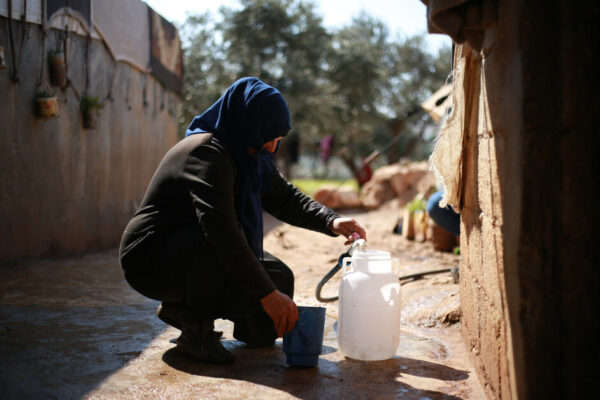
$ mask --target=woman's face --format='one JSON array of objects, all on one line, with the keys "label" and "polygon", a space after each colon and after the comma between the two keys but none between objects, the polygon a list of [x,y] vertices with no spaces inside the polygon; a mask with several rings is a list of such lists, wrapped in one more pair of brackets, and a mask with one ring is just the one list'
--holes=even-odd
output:
[{"label": "woman's face", "polygon": [[272,154],[276,151],[279,142],[282,138],[283,137],[278,137],[264,144],[263,149],[267,151]]}]

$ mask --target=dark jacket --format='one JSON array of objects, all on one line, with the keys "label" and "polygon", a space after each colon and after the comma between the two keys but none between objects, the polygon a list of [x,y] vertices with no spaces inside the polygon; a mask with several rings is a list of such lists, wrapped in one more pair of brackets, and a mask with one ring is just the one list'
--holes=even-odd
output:
[{"label": "dark jacket", "polygon": [[[220,262],[220,266],[200,264],[199,268],[224,268],[243,290],[252,298],[258,300],[275,290],[274,285],[261,264],[248,245],[242,229],[236,218],[234,199],[236,192],[236,168],[231,154],[210,134],[196,134],[180,141],[165,155],[151,181],[140,207],[126,227],[120,250],[121,261],[125,269],[127,261],[138,249],[142,249],[144,242],[192,224],[199,224],[202,235],[199,241],[210,245]],[[306,196],[274,170],[269,190],[264,190],[262,198],[263,209],[282,221],[297,226],[335,236],[328,228],[332,220],[338,217],[336,213]],[[161,245],[155,242],[153,246]]]}]

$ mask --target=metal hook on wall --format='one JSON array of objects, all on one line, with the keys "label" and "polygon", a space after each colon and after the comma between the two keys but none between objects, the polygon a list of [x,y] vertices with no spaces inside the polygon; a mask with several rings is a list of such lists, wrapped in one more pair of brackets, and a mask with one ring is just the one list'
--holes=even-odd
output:
[{"label": "metal hook on wall", "polygon": [[5,57],[4,52],[4,46],[0,46],[0,70],[2,70],[6,69]]}]

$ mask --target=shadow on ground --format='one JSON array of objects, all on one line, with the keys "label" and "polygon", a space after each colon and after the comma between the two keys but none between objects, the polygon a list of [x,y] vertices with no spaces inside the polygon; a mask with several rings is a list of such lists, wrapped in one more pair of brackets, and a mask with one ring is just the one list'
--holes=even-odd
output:
[{"label": "shadow on ground", "polygon": [[148,316],[156,307],[153,303],[132,306],[67,309],[0,307],[0,385],[3,399],[78,399],[143,351],[150,341],[164,329],[164,325],[150,323]]},{"label": "shadow on ground", "polygon": [[150,317],[156,310],[157,302],[147,300],[133,293],[124,282],[113,251],[65,259],[27,261],[0,267],[3,276],[0,289],[0,399],[78,399],[99,385],[103,380],[138,356],[154,338],[167,327],[156,319]]},{"label": "shadow on ground", "polygon": [[[286,365],[280,341],[271,349],[247,349],[241,343],[234,340],[225,340],[224,344],[236,357],[236,362],[229,366],[218,366],[199,363],[180,353],[174,348],[167,350],[162,357],[163,361],[173,368],[192,375],[231,380],[244,381],[280,390],[300,399],[357,398],[400,398],[459,399],[461,398],[436,391],[418,389],[401,381],[404,374],[446,381],[458,381],[467,379],[469,375],[466,371],[427,361],[396,356],[392,359],[378,362],[364,362],[348,359],[337,361],[329,360],[321,356],[318,366],[313,368],[293,368]],[[334,353],[338,350],[325,345],[323,355]]]}]

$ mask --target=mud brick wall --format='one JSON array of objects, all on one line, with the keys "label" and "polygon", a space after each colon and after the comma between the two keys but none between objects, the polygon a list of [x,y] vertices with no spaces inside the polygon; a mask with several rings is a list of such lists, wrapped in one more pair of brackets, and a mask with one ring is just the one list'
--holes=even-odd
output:
[{"label": "mud brick wall", "polygon": [[[521,94],[518,61],[510,56],[516,52],[517,38],[513,35],[506,35],[499,41],[492,32],[488,32],[485,58],[465,49],[466,67],[465,91],[467,95],[465,153],[463,168],[464,180],[461,220],[461,250],[462,257],[460,287],[462,328],[466,343],[488,398],[510,399],[516,394],[515,379],[512,356],[512,337],[510,327],[505,277],[507,260],[514,257],[510,250],[514,248],[519,226],[519,209],[520,175],[518,169],[513,167],[519,163],[520,100]],[[504,12],[497,28],[501,30],[515,22]]]},{"label": "mud brick wall", "polygon": [[600,162],[597,115],[598,72],[600,67],[598,60],[600,6],[593,1],[525,2],[501,1],[500,23],[486,35],[486,47],[480,64],[475,58],[470,72],[479,77],[469,82],[474,101],[465,105],[470,111],[465,145],[463,210],[461,220],[461,300],[463,333],[480,378],[490,399],[555,399],[582,398],[596,390],[596,376],[600,362],[597,340],[599,336],[600,258],[599,234]]},{"label": "mud brick wall", "polygon": [[[177,116],[181,101],[179,97],[162,86],[150,75],[123,63],[114,61],[102,42],[92,39],[88,52],[88,94],[102,98],[111,93],[112,100],[105,101],[96,129],[84,130],[78,102],[73,91],[52,88],[60,101],[60,119],[42,120],[35,116],[34,100],[44,53],[55,47],[64,33],[53,29],[48,30],[44,49],[42,45],[42,32],[39,25],[27,24],[29,37],[24,48],[20,68],[20,83],[11,82],[9,68],[0,71],[0,222],[0,262],[25,257],[68,254],[117,245],[122,231],[143,196],[148,182],[161,158],[177,139]],[[69,77],[81,96],[86,86],[85,37],[69,33]],[[7,22],[3,16],[0,20],[0,44],[5,44],[5,56],[9,58]],[[21,22],[12,21],[15,30],[21,33]]]}]

